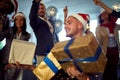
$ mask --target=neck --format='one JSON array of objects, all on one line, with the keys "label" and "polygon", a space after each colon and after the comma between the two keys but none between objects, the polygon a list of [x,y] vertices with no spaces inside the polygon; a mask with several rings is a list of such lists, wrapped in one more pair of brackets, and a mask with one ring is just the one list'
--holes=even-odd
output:
[{"label": "neck", "polygon": [[22,31],[22,29],[20,28],[19,27],[17,33],[23,32]]},{"label": "neck", "polygon": [[73,38],[75,38],[80,37],[84,35],[84,32],[81,32],[77,34],[72,37]]}]

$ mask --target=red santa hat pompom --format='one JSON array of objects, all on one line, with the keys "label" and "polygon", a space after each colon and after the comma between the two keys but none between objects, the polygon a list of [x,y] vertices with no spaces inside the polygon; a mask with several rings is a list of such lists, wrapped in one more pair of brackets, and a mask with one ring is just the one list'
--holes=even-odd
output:
[{"label": "red santa hat pompom", "polygon": [[73,16],[74,17],[82,23],[84,28],[84,31],[86,31],[88,22],[89,22],[90,16],[87,14],[81,13],[77,13],[79,14],[73,14],[69,16]]}]

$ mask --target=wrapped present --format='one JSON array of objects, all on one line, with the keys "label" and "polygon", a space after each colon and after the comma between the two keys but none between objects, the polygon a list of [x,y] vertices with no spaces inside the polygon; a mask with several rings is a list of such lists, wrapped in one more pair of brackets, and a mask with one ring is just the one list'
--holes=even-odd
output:
[{"label": "wrapped present", "polygon": [[92,34],[88,34],[90,35],[87,35],[66,41],[56,43],[52,50],[51,51],[53,54],[61,64],[64,70],[65,68],[65,71],[67,67],[72,66],[76,67],[79,71],[89,73],[96,73],[103,72],[106,64],[107,59],[105,55],[103,53],[101,48],[98,44],[96,39],[95,38]]},{"label": "wrapped present", "polygon": [[22,64],[25,65],[23,64],[28,65],[32,65],[33,64],[33,60],[35,51],[35,47],[36,47],[35,43],[26,41],[13,39],[11,46],[9,58],[9,63],[15,63],[17,61],[21,64]]},{"label": "wrapped present", "polygon": [[59,63],[52,53],[50,52],[43,60],[33,71],[33,72],[37,77],[38,79],[43,80],[50,80],[54,75],[55,77],[56,72],[57,74],[59,70],[62,69],[61,65]]}]

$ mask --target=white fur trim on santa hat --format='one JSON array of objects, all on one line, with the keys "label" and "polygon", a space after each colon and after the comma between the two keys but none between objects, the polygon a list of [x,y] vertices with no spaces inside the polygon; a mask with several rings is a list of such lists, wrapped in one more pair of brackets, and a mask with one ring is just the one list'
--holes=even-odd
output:
[{"label": "white fur trim on santa hat", "polygon": [[45,6],[44,2],[42,1],[41,0],[39,4],[43,4]]},{"label": "white fur trim on santa hat", "polygon": [[14,19],[18,16],[21,16],[26,19],[25,15],[21,12],[19,12],[15,14]]},{"label": "white fur trim on santa hat", "polygon": [[69,16],[73,16],[74,17],[82,23],[84,28],[84,31],[86,31],[87,25],[87,21],[82,18],[83,17],[78,14],[73,14]]}]

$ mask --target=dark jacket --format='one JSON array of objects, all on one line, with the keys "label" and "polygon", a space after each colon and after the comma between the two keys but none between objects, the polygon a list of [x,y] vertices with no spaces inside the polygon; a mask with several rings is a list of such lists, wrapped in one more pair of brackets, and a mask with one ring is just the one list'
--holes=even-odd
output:
[{"label": "dark jacket", "polygon": [[37,40],[36,51],[35,53],[37,53],[35,54],[40,56],[41,55],[45,56],[46,50],[48,50],[49,48],[49,50],[53,47],[54,43],[53,39],[53,35],[50,31],[49,26],[47,23],[48,22],[46,22],[39,17],[38,15],[38,11],[39,3],[37,3],[34,1],[33,1],[30,12],[29,18],[30,20],[30,24],[33,30]]},{"label": "dark jacket", "polygon": [[115,17],[120,18],[120,11],[118,12],[113,10],[111,14],[111,15]]}]

